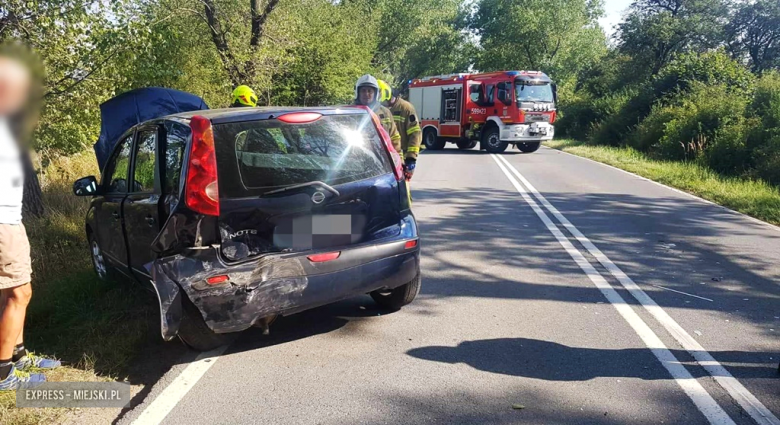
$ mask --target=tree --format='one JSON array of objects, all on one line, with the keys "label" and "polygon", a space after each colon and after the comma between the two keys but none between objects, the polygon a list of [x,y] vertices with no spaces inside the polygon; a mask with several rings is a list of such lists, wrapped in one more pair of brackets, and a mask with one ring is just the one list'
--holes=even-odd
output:
[{"label": "tree", "polygon": [[480,0],[470,26],[480,38],[481,51],[476,61],[476,67],[482,71],[514,69],[543,70],[558,80],[572,80],[577,71],[605,53],[606,49],[605,37],[596,20],[603,14],[601,1],[591,0]]},{"label": "tree", "polygon": [[740,59],[747,56],[747,61],[752,71],[758,73],[773,68],[780,68],[780,4],[775,0],[758,0],[751,3],[740,3],[726,28],[728,36],[730,50]]},{"label": "tree", "polygon": [[678,54],[693,49],[712,49],[722,44],[723,38],[722,30],[728,15],[724,2],[720,0],[636,0],[632,5],[629,14],[624,22],[619,25],[619,48],[621,52],[634,58],[634,66],[632,72],[646,77],[655,74]]}]

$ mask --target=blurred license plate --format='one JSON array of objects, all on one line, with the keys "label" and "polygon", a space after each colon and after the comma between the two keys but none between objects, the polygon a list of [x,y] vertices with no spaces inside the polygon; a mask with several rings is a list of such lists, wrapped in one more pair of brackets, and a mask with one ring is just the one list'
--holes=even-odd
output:
[{"label": "blurred license plate", "polygon": [[280,248],[309,249],[317,249],[335,246],[342,246],[356,243],[362,238],[367,218],[361,214],[331,214],[329,215],[313,215],[301,216],[281,222],[277,226],[274,233],[274,245]]}]

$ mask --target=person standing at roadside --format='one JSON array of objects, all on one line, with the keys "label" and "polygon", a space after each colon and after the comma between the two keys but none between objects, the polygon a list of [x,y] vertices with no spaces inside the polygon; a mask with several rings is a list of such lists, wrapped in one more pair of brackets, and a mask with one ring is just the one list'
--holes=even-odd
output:
[{"label": "person standing at roadside", "polygon": [[25,187],[29,186],[31,166],[25,139],[31,133],[37,118],[37,108],[41,75],[36,75],[34,63],[38,61],[29,49],[17,43],[6,43],[0,46],[0,291],[2,302],[0,320],[0,390],[15,390],[35,387],[45,382],[45,375],[38,373],[29,373],[30,368],[45,369],[58,367],[61,362],[40,357],[26,351],[23,341],[23,330],[27,307],[32,296],[30,247],[25,229],[22,223],[22,212]]}]

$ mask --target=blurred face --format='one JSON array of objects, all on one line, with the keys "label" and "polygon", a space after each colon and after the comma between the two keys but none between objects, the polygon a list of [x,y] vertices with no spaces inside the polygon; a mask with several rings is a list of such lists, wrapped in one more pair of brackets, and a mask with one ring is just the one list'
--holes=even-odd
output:
[{"label": "blurred face", "polygon": [[31,86],[31,76],[29,71],[25,65],[13,59],[0,56],[0,116],[6,116],[14,114],[20,111],[27,103]]},{"label": "blurred face", "polygon": [[359,87],[358,94],[358,99],[361,105],[367,105],[371,104],[374,100],[376,96],[376,89],[372,87],[368,86]]}]

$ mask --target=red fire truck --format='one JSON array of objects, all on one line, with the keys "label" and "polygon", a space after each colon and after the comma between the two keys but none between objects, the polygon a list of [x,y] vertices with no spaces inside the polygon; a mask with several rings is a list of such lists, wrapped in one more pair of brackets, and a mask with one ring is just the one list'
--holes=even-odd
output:
[{"label": "red fire truck", "polygon": [[504,152],[510,143],[523,152],[535,152],[543,141],[552,139],[554,134],[556,92],[555,85],[547,75],[538,71],[504,71],[488,73],[439,75],[412,80],[409,86],[409,98],[419,114],[425,148],[434,150],[443,149],[448,142],[457,144],[459,149],[470,149],[480,143],[480,148],[492,153]]}]

